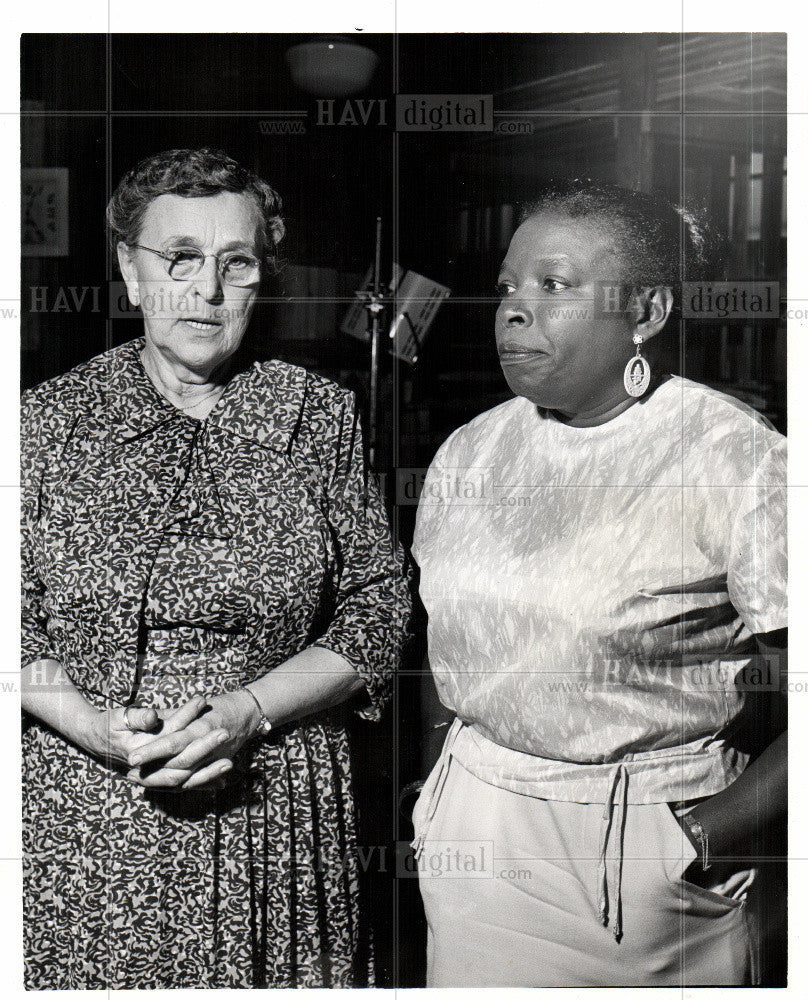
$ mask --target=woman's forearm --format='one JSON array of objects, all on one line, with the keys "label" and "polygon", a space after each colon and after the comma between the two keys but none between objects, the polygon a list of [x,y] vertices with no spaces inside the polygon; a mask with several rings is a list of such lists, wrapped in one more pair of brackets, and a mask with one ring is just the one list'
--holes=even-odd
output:
[{"label": "woman's forearm", "polygon": [[[784,816],[787,806],[787,733],[783,730],[730,786],[699,804],[690,814],[703,825],[708,836],[710,853],[715,857],[753,857],[767,851],[766,844],[773,825]],[[781,681],[781,690],[788,675],[788,638],[786,628],[756,636],[757,647],[764,662],[760,664],[766,676],[772,668]],[[683,828],[693,840],[686,823]]]},{"label": "woman's forearm", "polygon": [[256,697],[268,719],[275,726],[299,719],[305,716],[334,706],[346,700],[363,688],[364,683],[356,671],[344,657],[328,649],[311,645],[262,677],[246,686]]},{"label": "woman's forearm", "polygon": [[92,723],[98,712],[81,694],[58,662],[52,659],[42,659],[28,665],[21,670],[21,703],[23,710],[33,715],[70,740],[86,748]]},{"label": "woman's forearm", "polygon": [[700,803],[690,814],[699,821],[708,833],[710,854],[714,857],[753,857],[760,853],[756,845],[765,840],[770,826],[784,815],[787,803],[787,732],[782,732],[729,787]]},{"label": "woman's forearm", "polygon": [[[312,646],[302,651],[260,679],[248,685],[273,725],[280,725],[341,703],[363,688],[363,681],[347,660],[328,649]],[[82,696],[56,660],[41,660],[27,666],[22,672],[22,707],[70,740],[91,751],[96,753],[98,711]],[[147,738],[138,733],[135,743],[138,750]],[[189,721],[193,721],[199,712],[189,713]]]}]

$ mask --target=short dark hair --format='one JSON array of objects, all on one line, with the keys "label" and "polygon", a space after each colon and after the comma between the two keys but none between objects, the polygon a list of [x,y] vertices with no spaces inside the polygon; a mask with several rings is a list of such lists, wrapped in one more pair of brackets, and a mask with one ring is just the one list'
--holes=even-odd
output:
[{"label": "short dark hair", "polygon": [[106,216],[113,252],[121,241],[128,245],[137,244],[142,227],[144,215],[149,204],[162,194],[174,194],[186,197],[206,197],[225,191],[251,195],[255,200],[263,221],[263,234],[268,256],[273,257],[275,247],[283,237],[285,228],[282,216],[282,202],[278,193],[255,173],[244,168],[220,149],[202,148],[167,150],[143,159],[121,179],[106,209]]},{"label": "short dark hair", "polygon": [[533,199],[521,204],[518,217],[520,223],[542,212],[556,211],[574,218],[589,218],[605,223],[614,235],[615,246],[622,269],[621,280],[630,285],[647,288],[665,285],[671,287],[677,300],[680,281],[720,280],[723,275],[726,253],[726,244],[703,208],[677,206],[662,194],[642,192],[592,180],[576,179],[550,184]]}]

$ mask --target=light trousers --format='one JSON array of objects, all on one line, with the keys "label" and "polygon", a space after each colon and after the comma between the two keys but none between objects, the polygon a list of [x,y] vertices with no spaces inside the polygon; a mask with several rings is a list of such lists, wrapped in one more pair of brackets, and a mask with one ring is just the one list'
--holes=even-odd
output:
[{"label": "light trousers", "polygon": [[419,845],[419,881],[428,924],[428,987],[650,986],[753,985],[757,982],[757,935],[748,911],[747,894],[756,874],[752,869],[710,890],[683,881],[681,875],[696,855],[667,803],[614,807],[539,799],[494,787],[471,774],[450,757],[441,782],[421,795],[413,816]]}]

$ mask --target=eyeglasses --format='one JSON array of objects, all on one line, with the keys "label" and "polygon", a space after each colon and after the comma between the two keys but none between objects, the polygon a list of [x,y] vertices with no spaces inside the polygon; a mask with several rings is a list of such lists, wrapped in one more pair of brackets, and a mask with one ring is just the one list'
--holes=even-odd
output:
[{"label": "eyeglasses", "polygon": [[177,281],[193,278],[202,270],[205,261],[209,256],[216,260],[218,271],[223,281],[234,286],[246,286],[255,282],[260,276],[261,262],[254,256],[240,252],[229,252],[221,255],[205,254],[198,249],[183,247],[162,252],[139,244],[130,244],[134,248],[141,249],[156,255],[166,262],[169,277]]}]

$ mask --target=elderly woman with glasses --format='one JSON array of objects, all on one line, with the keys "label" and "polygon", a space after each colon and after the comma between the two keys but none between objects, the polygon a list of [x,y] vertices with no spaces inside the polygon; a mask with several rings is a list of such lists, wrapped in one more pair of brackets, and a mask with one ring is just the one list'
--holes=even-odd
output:
[{"label": "elderly woman with glasses", "polygon": [[348,699],[368,719],[380,715],[407,616],[406,588],[377,489],[363,466],[361,438],[353,396],[323,379],[281,362],[246,364],[240,349],[266,266],[284,232],[280,201],[272,187],[222,153],[205,149],[168,151],[145,160],[125,176],[109,203],[107,217],[129,299],[144,312],[144,335],[26,393],[23,420],[23,628],[25,952],[28,989],[347,986],[372,982],[372,963],[358,901],[355,822],[346,727]]}]

